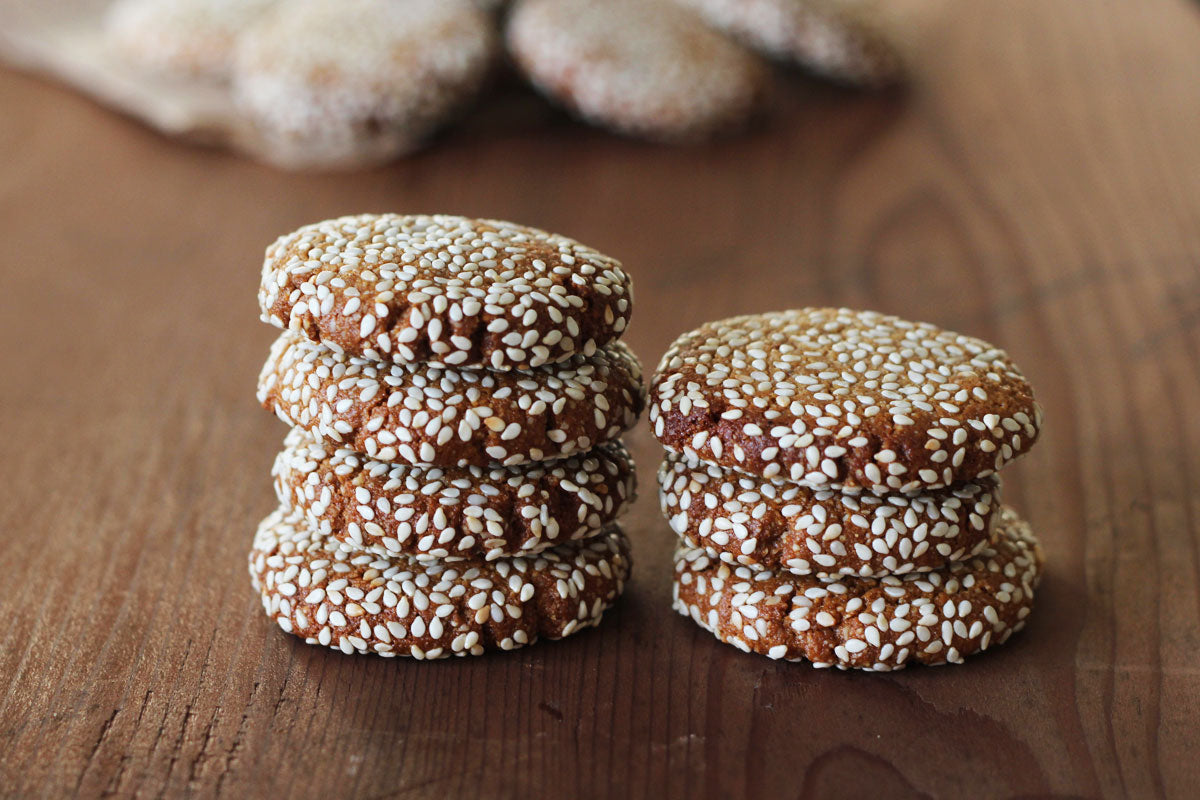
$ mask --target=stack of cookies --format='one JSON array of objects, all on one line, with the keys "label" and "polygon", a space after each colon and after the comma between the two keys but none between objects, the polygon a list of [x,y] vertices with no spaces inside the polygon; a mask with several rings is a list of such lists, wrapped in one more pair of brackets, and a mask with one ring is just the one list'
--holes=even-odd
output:
[{"label": "stack of cookies", "polygon": [[273,468],[280,507],[260,524],[250,558],[250,572],[268,615],[285,630],[313,643],[355,652],[432,658],[513,649],[542,637],[559,639],[596,622],[622,591],[630,570],[629,543],[614,521],[634,499],[634,464],[618,437],[635,423],[646,399],[639,362],[619,339],[631,315],[631,285],[619,262],[567,238],[512,223],[447,216],[362,215],[317,223],[282,237],[268,248],[259,296],[263,319],[282,329],[259,378],[258,400],[292,428]]},{"label": "stack of cookies", "polygon": [[652,382],[650,416],[656,436],[669,451],[659,473],[661,507],[681,541],[675,556],[674,607],[724,642],[774,658],[809,661],[818,666],[890,671],[912,663],[952,663],[1005,641],[1024,626],[1041,572],[1042,553],[1027,524],[1000,502],[997,472],[1036,443],[1042,418],[1028,383],[1006,354],[986,342],[934,327],[872,312],[818,308],[733,318],[707,324],[680,337],[664,356]]}]

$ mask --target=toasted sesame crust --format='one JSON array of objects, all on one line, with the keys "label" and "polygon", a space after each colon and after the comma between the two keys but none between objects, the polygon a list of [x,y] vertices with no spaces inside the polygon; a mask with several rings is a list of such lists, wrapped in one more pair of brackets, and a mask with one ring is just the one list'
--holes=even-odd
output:
[{"label": "toasted sesame crust", "polygon": [[455,369],[418,365],[387,364],[343,354],[287,331],[273,345],[258,383],[258,400],[288,425],[305,429],[317,437],[343,445],[380,461],[434,466],[510,466],[574,455],[616,438],[635,423],[645,403],[640,363],[624,343],[615,342],[589,356],[529,371],[498,371],[480,367]]},{"label": "toasted sesame crust", "polygon": [[1037,438],[1042,416],[1028,383],[1004,351],[978,339],[870,311],[811,308],[733,318],[706,324],[678,338],[662,359],[652,381],[650,415],[656,437],[670,450],[696,460],[823,489],[868,489],[877,493],[922,491],[987,477],[1030,448]]},{"label": "toasted sesame crust", "polygon": [[1002,643],[1024,627],[1041,573],[1042,553],[1028,526],[1006,507],[999,514],[997,542],[966,561],[954,563],[941,570],[898,577],[824,579],[732,566],[709,557],[704,551],[681,545],[676,554],[674,608],[723,641],[744,650],[787,660],[808,660],[815,666],[887,671],[913,664],[961,663],[963,658]]},{"label": "toasted sesame crust", "polygon": [[441,216],[366,215],[339,218],[305,226],[278,239],[267,249],[258,299],[263,320],[339,348],[349,354],[402,363],[424,362],[445,366],[487,365],[497,369],[526,369],[590,354],[622,335],[631,314],[632,285],[618,261],[565,237],[508,222]]},{"label": "toasted sesame crust", "polygon": [[273,466],[277,494],[284,507],[302,510],[316,530],[352,547],[390,556],[409,556],[420,562],[485,560],[535,554],[565,541],[590,537],[617,519],[635,498],[636,475],[630,454],[619,441],[606,444],[573,458],[518,467],[464,468],[415,467],[374,461],[350,450],[325,443],[300,430],[292,430]]},{"label": "toasted sesame crust", "polygon": [[822,577],[854,576],[869,577],[930,571],[978,553],[992,541],[994,512],[999,508],[999,482],[995,477],[926,493],[877,495],[869,492],[846,493],[807,488],[785,481],[772,481],[669,454],[658,471],[661,507],[673,530],[691,547],[703,547],[709,555],[729,563]]},{"label": "toasted sesame crust", "polygon": [[868,87],[887,86],[902,78],[901,60],[895,49],[870,22],[865,13],[857,12],[844,0],[675,0],[696,10],[713,26],[726,32],[773,59],[792,62],[838,82]]},{"label": "toasted sesame crust", "polygon": [[405,655],[425,659],[482,654],[486,650],[512,650],[542,638],[559,639],[598,623],[603,613],[622,592],[630,571],[629,542],[615,525],[593,539],[560,545],[536,556],[471,563],[419,565],[411,561],[349,551],[309,526],[301,512],[279,510],[267,517],[259,527],[249,559],[250,574],[267,613],[280,627],[312,644],[320,644],[349,653],[374,653],[385,656]]},{"label": "toasted sesame crust", "polygon": [[769,81],[769,73],[760,58],[706,27],[696,16],[669,3],[644,0],[526,0],[514,8],[506,33],[509,49],[518,65],[538,88],[582,118],[626,134],[667,141],[703,139],[741,125],[760,103]]}]

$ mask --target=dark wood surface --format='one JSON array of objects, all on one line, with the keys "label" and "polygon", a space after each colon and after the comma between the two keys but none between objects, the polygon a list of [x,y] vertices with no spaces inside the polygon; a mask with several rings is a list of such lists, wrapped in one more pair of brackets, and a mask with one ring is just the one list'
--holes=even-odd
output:
[{"label": "dark wood surface", "polygon": [[[161,138],[59,87],[0,70],[0,443],[0,795],[183,795],[319,797],[800,797],[956,795],[1195,796],[1200,767],[1200,9],[1168,0],[1100,3],[995,0],[909,3],[914,80],[908,93],[862,96],[793,80],[777,117],[758,133],[710,146],[673,150],[610,138],[547,114],[526,98],[532,117],[501,111],[405,163],[354,175],[291,175]],[[820,671],[743,654],[717,642],[669,609],[670,532],[658,513],[652,477],[659,451],[643,427],[631,439],[641,466],[642,496],[627,524],[635,545],[635,574],[626,596],[598,630],[506,655],[431,663],[343,656],[289,639],[264,618],[246,577],[245,554],[255,523],[273,507],[267,471],[285,430],[253,402],[254,378],[274,333],[256,320],[255,291],[262,248],[277,234],[318,218],[365,210],[440,211],[504,217],[566,233],[621,257],[638,283],[631,343],[650,367],[676,334],[712,317],[789,306],[843,303],[940,323],[1005,345],[1037,387],[1048,421],[1043,442],[1006,474],[1009,497],[1041,533],[1049,562],[1037,609],[1025,634],[964,666],[875,675]]]}]

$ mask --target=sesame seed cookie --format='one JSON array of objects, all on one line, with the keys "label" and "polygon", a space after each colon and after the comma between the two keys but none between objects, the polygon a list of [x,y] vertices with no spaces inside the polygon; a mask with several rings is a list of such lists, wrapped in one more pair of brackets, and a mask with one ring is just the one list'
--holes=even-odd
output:
[{"label": "sesame seed cookie", "polygon": [[758,57],[705,26],[696,16],[663,0],[526,0],[515,7],[506,32],[508,47],[518,65],[541,91],[586,120],[626,134],[665,141],[702,139],[741,125],[764,97],[770,74]]},{"label": "sesame seed cookie", "polygon": [[268,615],[286,632],[347,653],[374,653],[385,656],[407,655],[422,659],[482,654],[486,650],[511,650],[544,638],[559,639],[598,623],[603,613],[622,592],[631,568],[628,540],[615,525],[594,539],[563,544],[537,555],[489,562],[437,563],[430,565],[347,550],[339,543],[314,531],[299,511],[285,512],[280,508],[265,519],[257,531],[249,561],[250,574]]},{"label": "sesame seed cookie", "polygon": [[995,476],[928,493],[879,495],[868,492],[839,492],[813,489],[789,482],[756,477],[668,454],[658,472],[661,507],[673,530],[691,547],[699,547],[728,563],[822,577],[853,575],[868,577],[929,571],[974,555],[991,543],[994,513],[999,507],[999,482]]},{"label": "sesame seed cookie", "polygon": [[923,491],[987,477],[1030,448],[1038,437],[1042,416],[1029,384],[1005,352],[981,340],[875,312],[823,307],[739,317],[708,323],[676,340],[662,359],[652,382],[650,416],[655,435],[666,448],[698,460],[770,478],[782,478],[815,488],[838,490],[863,488],[878,493]]},{"label": "sesame seed cookie", "polygon": [[267,250],[258,297],[263,320],[338,347],[349,354],[404,363],[427,362],[445,366],[487,365],[497,369],[526,369],[586,355],[615,340],[625,331],[632,309],[632,286],[618,261],[566,237],[507,222],[450,216],[367,215],[345,217],[308,225],[279,238]]},{"label": "sesame seed cookie", "polygon": [[377,161],[413,151],[479,92],[498,51],[498,38],[489,15],[467,0],[291,0],[276,7],[242,36],[237,48],[233,71],[234,100],[268,143],[261,155],[283,166],[336,166]]},{"label": "sesame seed cookie", "polygon": [[277,494],[284,507],[301,509],[320,534],[334,537],[351,547],[391,556],[409,556],[418,561],[494,560],[498,558],[535,554],[562,542],[592,536],[617,519],[635,498],[636,475],[631,457],[620,441],[602,445],[576,457],[518,467],[418,467],[380,462],[314,438],[301,430],[292,430],[273,467]]},{"label": "sesame seed cookie", "polygon": [[887,671],[915,662],[925,664],[960,663],[965,657],[1002,643],[1024,627],[1041,574],[1042,552],[1026,523],[1007,507],[999,513],[997,542],[969,559],[937,571],[876,579],[862,578],[823,579],[725,564],[700,550],[681,546],[676,554],[674,607],[721,640],[744,650],[779,659],[808,660],[815,666]]},{"label": "sesame seed cookie", "polygon": [[350,356],[287,331],[274,342],[258,383],[258,400],[288,425],[303,428],[317,437],[343,445],[378,461],[434,466],[510,466],[574,455],[614,439],[635,424],[645,401],[639,361],[623,342],[615,342],[589,356],[525,371],[390,364]]},{"label": "sesame seed cookie", "polygon": [[214,79],[227,79],[238,35],[275,4],[275,0],[119,0],[107,8],[104,22],[105,33],[112,45],[123,57],[145,69],[179,77]]},{"label": "sesame seed cookie", "polygon": [[872,23],[865,7],[857,0],[676,0],[700,13],[708,22],[771,58],[795,63],[829,79],[848,84],[871,87],[892,84],[901,77],[901,62],[896,50]]}]

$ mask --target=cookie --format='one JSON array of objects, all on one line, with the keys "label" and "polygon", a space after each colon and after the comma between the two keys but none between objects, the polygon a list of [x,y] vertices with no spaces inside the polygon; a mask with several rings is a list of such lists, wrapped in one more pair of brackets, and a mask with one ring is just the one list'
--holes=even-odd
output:
[{"label": "cookie", "polygon": [[673,530],[690,546],[700,548],[728,563],[823,577],[850,575],[868,577],[929,571],[976,554],[991,542],[994,512],[999,508],[999,482],[993,477],[930,492],[880,495],[868,492],[847,493],[812,489],[784,481],[762,479],[669,454],[658,471],[661,507]]},{"label": "cookie", "polygon": [[615,342],[589,356],[528,371],[496,371],[481,367],[457,368],[382,363],[344,354],[287,331],[273,345],[258,382],[258,401],[290,426],[303,428],[317,437],[343,445],[378,461],[437,466],[510,466],[574,455],[615,439],[634,424],[645,403],[639,362],[623,342]]},{"label": "cookie", "polygon": [[1024,627],[1041,573],[1042,553],[1027,524],[1005,507],[997,519],[998,541],[973,557],[938,571],[872,579],[862,578],[823,579],[724,564],[700,550],[683,546],[676,552],[674,607],[721,640],[745,651],[791,660],[808,660],[815,666],[887,671],[915,663],[929,664],[960,663],[965,657],[1002,643]]},{"label": "cookie", "polygon": [[267,613],[280,627],[312,644],[320,644],[349,653],[374,653],[386,656],[407,655],[422,659],[482,654],[486,650],[511,650],[544,638],[559,639],[598,623],[603,613],[621,593],[631,568],[628,540],[615,525],[594,539],[563,544],[537,555],[496,561],[420,565],[413,561],[351,551],[309,526],[302,512],[277,510],[264,520],[257,531],[249,561],[250,574]]},{"label": "cookie", "polygon": [[853,85],[876,87],[895,83],[902,75],[901,61],[895,49],[871,21],[868,8],[859,0],[675,0],[699,13],[711,24],[773,59],[795,63],[831,80]]},{"label": "cookie", "polygon": [[498,51],[498,38],[489,16],[467,0],[292,0],[280,4],[243,35],[238,45],[233,70],[234,100],[265,142],[261,155],[286,167],[331,167],[380,161],[415,150],[480,91]]},{"label": "cookie", "polygon": [[527,369],[591,354],[624,333],[632,308],[632,286],[618,261],[565,237],[508,222],[449,216],[367,215],[340,218],[310,225],[279,238],[267,251],[258,298],[263,320],[339,348],[349,354],[402,363],[427,362],[445,366],[490,366],[497,369]]},{"label": "cookie", "polygon": [[290,432],[273,468],[277,494],[284,507],[302,510],[319,533],[333,537],[352,547],[391,556],[408,556],[420,561],[488,560],[537,553],[562,542],[592,536],[617,519],[634,499],[636,478],[632,458],[620,442],[612,442],[570,458],[518,467],[418,467],[386,463],[367,458],[349,449],[321,442],[300,430]]},{"label": "cookie", "polygon": [[741,125],[763,99],[770,74],[758,57],[708,28],[696,16],[663,0],[526,0],[514,8],[506,32],[508,48],[518,66],[542,92],[583,119],[625,134],[666,141],[703,139]]},{"label": "cookie", "polygon": [[720,466],[824,489],[868,489],[877,493],[923,491],[986,478],[1029,449],[1037,440],[1042,418],[1029,384],[1005,352],[979,339],[869,311],[811,308],[733,318],[709,323],[678,338],[661,360],[651,388],[650,418],[657,438],[670,450]]},{"label": "cookie", "polygon": [[127,60],[149,71],[180,77],[220,80],[227,78],[238,35],[274,4],[276,0],[119,0],[107,8],[105,19],[105,33],[115,51]]}]

